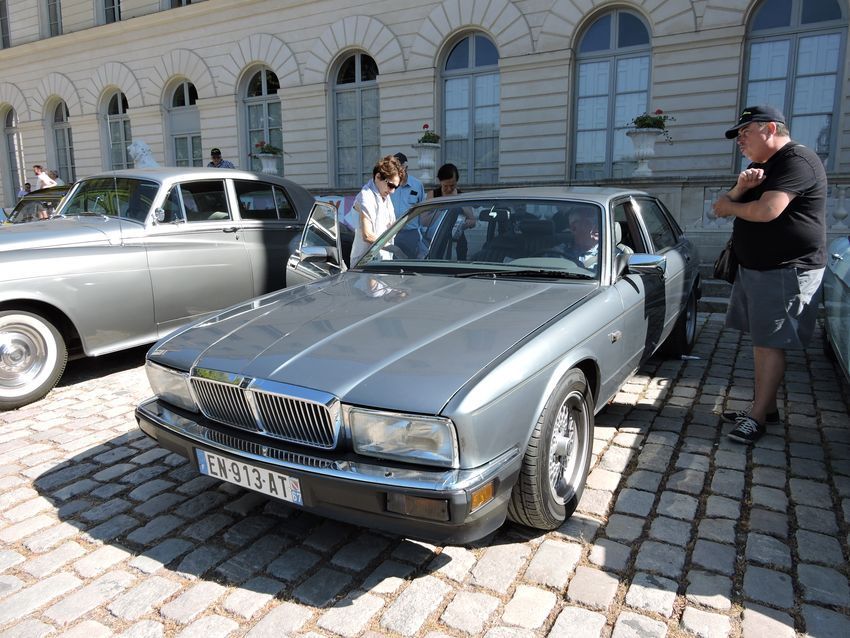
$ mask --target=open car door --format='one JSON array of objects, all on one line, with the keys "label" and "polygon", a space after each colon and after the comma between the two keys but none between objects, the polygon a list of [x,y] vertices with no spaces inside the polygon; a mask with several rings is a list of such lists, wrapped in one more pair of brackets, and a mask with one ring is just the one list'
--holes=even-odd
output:
[{"label": "open car door", "polygon": [[343,247],[337,210],[331,203],[316,201],[312,208],[296,251],[288,258],[286,274],[286,285],[289,287],[312,281],[347,270],[343,254]]}]

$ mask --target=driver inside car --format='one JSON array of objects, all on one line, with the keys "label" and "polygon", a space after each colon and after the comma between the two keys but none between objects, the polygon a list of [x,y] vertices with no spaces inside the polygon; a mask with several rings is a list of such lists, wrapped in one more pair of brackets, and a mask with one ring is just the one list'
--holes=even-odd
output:
[{"label": "driver inside car", "polygon": [[548,252],[560,254],[586,269],[595,271],[597,266],[600,234],[599,233],[599,213],[596,208],[588,206],[573,209],[569,211],[569,226],[572,237],[572,243],[568,245],[564,243],[555,246]]}]

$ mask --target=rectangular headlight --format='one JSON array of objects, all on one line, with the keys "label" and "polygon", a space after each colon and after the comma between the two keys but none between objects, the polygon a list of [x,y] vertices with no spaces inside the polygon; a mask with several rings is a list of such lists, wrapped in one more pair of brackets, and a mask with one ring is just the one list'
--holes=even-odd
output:
[{"label": "rectangular headlight", "polygon": [[414,463],[455,468],[459,465],[458,443],[454,423],[449,419],[369,410],[351,407],[347,411],[347,419],[351,432],[355,452],[365,455]]},{"label": "rectangular headlight", "polygon": [[189,386],[189,377],[187,373],[175,370],[147,361],[145,368],[152,390],[162,400],[189,411],[198,412],[198,408],[192,397]]}]

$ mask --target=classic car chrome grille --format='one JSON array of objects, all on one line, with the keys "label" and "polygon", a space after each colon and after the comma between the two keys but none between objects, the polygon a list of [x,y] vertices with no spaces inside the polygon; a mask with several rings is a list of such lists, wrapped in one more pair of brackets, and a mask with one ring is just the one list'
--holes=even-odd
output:
[{"label": "classic car chrome grille", "polygon": [[206,437],[209,441],[218,443],[232,449],[244,452],[260,457],[267,457],[293,464],[318,468],[331,469],[336,466],[336,462],[331,460],[323,459],[266,446],[250,441],[210,429],[206,429]]},{"label": "classic car chrome grille", "polygon": [[276,439],[326,449],[335,448],[339,429],[334,415],[339,403],[333,396],[289,385],[225,374],[207,370],[195,370],[191,377],[191,385],[202,412],[208,419],[230,426],[258,433]]},{"label": "classic car chrome grille", "polygon": [[326,448],[333,448],[335,441],[333,422],[331,416],[326,406],[301,400],[263,392],[253,392],[263,428],[268,435],[290,441]]},{"label": "classic car chrome grille", "polygon": [[191,382],[192,387],[198,399],[202,413],[209,419],[247,430],[258,432],[260,429],[249,405],[244,390],[237,385],[234,385],[192,377]]}]

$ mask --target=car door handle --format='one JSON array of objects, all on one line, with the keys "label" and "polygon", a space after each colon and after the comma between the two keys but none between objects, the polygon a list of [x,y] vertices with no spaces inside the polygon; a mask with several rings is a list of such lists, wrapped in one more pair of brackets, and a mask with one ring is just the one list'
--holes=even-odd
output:
[{"label": "car door handle", "polygon": [[843,261],[843,257],[838,253],[833,253],[831,256],[832,259],[836,261]]},{"label": "car door handle", "polygon": [[622,336],[622,332],[618,330],[611,333],[609,333],[609,339],[610,337],[612,343],[617,343],[615,342],[619,341]]},{"label": "car door handle", "polygon": [[222,229],[224,233],[234,233],[239,231],[238,227],[229,227]]}]

